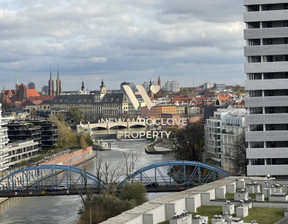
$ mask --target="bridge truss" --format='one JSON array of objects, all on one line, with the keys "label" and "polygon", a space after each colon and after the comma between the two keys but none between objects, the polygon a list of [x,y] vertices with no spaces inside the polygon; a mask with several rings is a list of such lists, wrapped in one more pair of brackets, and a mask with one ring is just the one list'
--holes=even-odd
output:
[{"label": "bridge truss", "polygon": [[102,188],[105,188],[105,183],[100,179],[96,176],[84,170],[80,169],[76,167],[61,165],[42,165],[36,166],[28,167],[10,174],[0,180],[0,196],[9,196],[12,194],[16,194],[19,196],[28,194],[32,195],[46,195],[53,194],[50,192],[58,192],[63,194],[63,191],[68,193],[74,194],[78,194],[83,191],[88,189],[92,189],[98,191]]},{"label": "bridge truss", "polygon": [[177,191],[196,186],[217,180],[229,176],[229,175],[221,170],[209,165],[200,162],[186,161],[168,161],[150,165],[138,170],[130,176],[126,178],[119,184],[120,189],[127,181],[132,182],[140,182],[145,185],[147,190],[156,191],[166,191],[169,189]]}]

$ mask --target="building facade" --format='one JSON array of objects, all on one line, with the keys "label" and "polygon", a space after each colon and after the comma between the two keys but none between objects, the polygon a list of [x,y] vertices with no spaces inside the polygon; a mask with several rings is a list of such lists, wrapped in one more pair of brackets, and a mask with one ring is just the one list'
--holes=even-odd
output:
[{"label": "building facade", "polygon": [[7,145],[9,140],[8,139],[7,127],[4,127],[5,123],[2,118],[2,106],[0,103],[0,171],[2,171],[8,168],[8,167],[7,163],[9,162],[7,158],[6,158],[8,155],[8,149]]},{"label": "building facade", "polygon": [[164,86],[164,91],[169,92],[179,92],[180,88],[179,90],[179,82],[175,80],[171,80],[173,81],[167,81]]},{"label": "building facade", "polygon": [[245,130],[246,124],[245,120],[245,116],[247,112],[245,109],[236,109],[230,106],[226,109],[218,109],[214,112],[214,116],[207,119],[204,127],[205,133],[205,150],[207,157],[205,158],[210,158],[216,166],[220,167],[225,170],[232,172],[234,171],[233,161],[232,157],[235,156],[234,149],[235,151],[235,145],[237,141]]},{"label": "building facade", "polygon": [[247,119],[248,130],[246,134],[246,140],[248,144],[247,153],[247,158],[249,162],[247,169],[247,174],[251,176],[258,175],[287,175],[288,163],[288,0],[244,0],[244,4],[246,8],[244,15],[244,21],[246,25],[244,32],[244,37],[246,41],[244,52],[246,58],[245,71],[247,75],[247,79],[245,83],[245,88],[248,92],[246,100],[246,106],[249,112]]}]

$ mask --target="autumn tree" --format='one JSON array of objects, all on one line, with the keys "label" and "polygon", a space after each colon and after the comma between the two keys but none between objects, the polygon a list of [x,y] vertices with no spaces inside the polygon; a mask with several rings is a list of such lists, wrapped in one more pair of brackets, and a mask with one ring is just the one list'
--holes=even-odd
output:
[{"label": "autumn tree", "polygon": [[172,138],[176,150],[175,152],[177,159],[182,160],[198,161],[202,161],[202,157],[204,142],[204,128],[202,122],[197,122],[195,123],[188,123],[186,127],[181,129],[181,128],[174,127]]}]

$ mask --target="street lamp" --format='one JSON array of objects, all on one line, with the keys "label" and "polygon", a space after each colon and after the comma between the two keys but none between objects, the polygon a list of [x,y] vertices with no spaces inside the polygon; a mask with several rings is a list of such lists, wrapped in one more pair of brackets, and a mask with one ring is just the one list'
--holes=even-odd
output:
[{"label": "street lamp", "polygon": [[271,196],[270,187],[270,180],[274,180],[276,178],[272,178],[270,174],[266,174],[268,175],[266,176],[268,181],[268,192],[267,193],[268,197],[268,201],[270,201]]}]

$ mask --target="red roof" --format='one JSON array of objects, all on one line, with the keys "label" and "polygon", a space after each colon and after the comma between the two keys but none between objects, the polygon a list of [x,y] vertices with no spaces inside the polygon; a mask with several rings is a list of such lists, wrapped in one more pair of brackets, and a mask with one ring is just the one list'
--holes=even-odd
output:
[{"label": "red roof", "polygon": [[27,89],[27,98],[32,97],[36,97],[41,95],[35,90],[37,89]]}]

